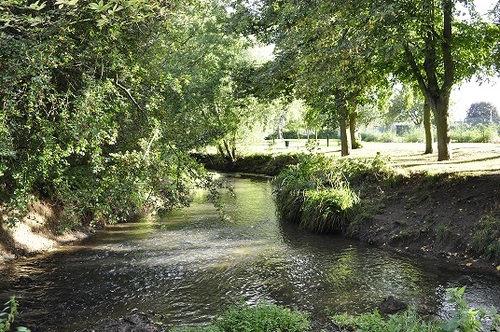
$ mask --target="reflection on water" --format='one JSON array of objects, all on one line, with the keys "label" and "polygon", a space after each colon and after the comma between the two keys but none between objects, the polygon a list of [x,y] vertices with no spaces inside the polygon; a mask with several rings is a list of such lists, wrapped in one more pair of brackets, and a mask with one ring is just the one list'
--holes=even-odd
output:
[{"label": "reflection on water", "polygon": [[[13,262],[1,269],[0,300],[7,299],[10,294],[16,294],[22,303],[20,321],[36,331],[71,331],[105,317],[119,317],[135,308],[163,313],[168,325],[204,324],[227,306],[243,301],[249,304],[264,300],[309,311],[315,316],[323,315],[326,309],[339,312],[359,313],[373,310],[385,296],[392,294],[418,307],[424,306],[433,313],[442,312],[446,287],[457,286],[460,274],[437,263],[416,260],[335,237],[315,235],[298,231],[295,226],[276,222],[271,185],[263,179],[229,177],[237,195],[236,201],[227,197],[226,208],[234,221],[230,223],[219,221],[213,207],[204,200],[203,193],[198,193],[191,208],[173,212],[159,219],[113,226],[84,243],[46,256]],[[500,287],[496,278],[473,275],[474,284],[468,287],[467,298],[472,305],[490,307],[500,302]]]}]

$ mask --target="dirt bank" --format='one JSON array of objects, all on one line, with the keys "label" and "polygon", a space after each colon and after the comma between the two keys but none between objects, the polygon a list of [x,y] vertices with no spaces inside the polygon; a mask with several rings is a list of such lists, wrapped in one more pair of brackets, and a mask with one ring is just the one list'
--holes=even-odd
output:
[{"label": "dirt bank", "polygon": [[0,264],[7,260],[22,256],[30,256],[42,252],[54,249],[61,245],[70,243],[84,239],[91,234],[85,229],[60,232],[57,231],[57,221],[60,216],[57,210],[52,206],[46,203],[36,202],[30,208],[29,213],[25,216],[14,227],[10,227],[5,223],[6,218],[5,214],[1,213],[2,221],[0,224]]},{"label": "dirt bank", "polygon": [[[376,245],[390,248],[413,255],[436,258],[444,258],[468,269],[478,269],[500,274],[500,173],[493,172],[473,175],[441,174],[432,176],[416,174],[395,185],[391,190],[378,194],[385,196],[377,201],[380,205],[370,218],[366,219],[360,226],[356,237],[362,241]],[[370,195],[367,199],[375,200],[377,195]]]}]

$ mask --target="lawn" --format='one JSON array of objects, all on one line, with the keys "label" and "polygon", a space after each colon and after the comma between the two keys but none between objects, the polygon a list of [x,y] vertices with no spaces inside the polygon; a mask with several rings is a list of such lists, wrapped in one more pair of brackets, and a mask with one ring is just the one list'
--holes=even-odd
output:
[{"label": "lawn", "polygon": [[[420,143],[395,143],[363,142],[360,149],[351,150],[349,158],[373,158],[378,152],[383,156],[389,156],[391,164],[402,167],[410,171],[427,171],[433,173],[466,172],[500,172],[500,143],[452,143],[452,160],[437,162],[437,147],[434,143],[434,153],[425,155],[423,152],[425,148],[424,144]],[[257,153],[262,154],[278,154],[298,152],[308,152],[306,146],[307,140],[291,139],[293,140],[275,140],[273,145],[271,141],[263,141],[253,145],[239,146],[238,151],[244,155]],[[340,156],[340,148],[338,140],[330,140],[328,146],[326,139],[319,140],[317,152],[336,156]],[[289,141],[287,148],[285,141]]]}]

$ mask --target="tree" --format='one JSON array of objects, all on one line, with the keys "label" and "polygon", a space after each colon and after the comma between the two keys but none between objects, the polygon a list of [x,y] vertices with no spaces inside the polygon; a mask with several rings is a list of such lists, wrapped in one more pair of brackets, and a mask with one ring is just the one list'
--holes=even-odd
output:
[{"label": "tree", "polygon": [[[437,130],[438,152],[438,160],[447,160],[451,158],[449,127],[449,104],[451,90],[456,83],[468,78],[483,71],[491,64],[490,57],[492,52],[494,36],[498,28],[481,20],[475,13],[471,3],[468,9],[471,14],[471,20],[462,20],[458,18],[459,11],[456,7],[457,1],[449,0],[438,1],[432,0],[424,0],[402,4],[394,3],[393,5],[399,14],[389,19],[394,27],[398,21],[401,27],[396,31],[388,31],[403,47],[405,58],[414,78],[417,83],[434,115]],[[404,70],[399,72],[406,75]]]},{"label": "tree", "polygon": [[[484,21],[475,13],[472,2],[468,2],[464,8],[457,8],[458,0],[379,1],[313,1],[306,6],[295,2],[269,0],[265,2],[258,17],[263,17],[260,27],[265,29],[264,36],[282,50],[277,56],[285,55],[292,58],[286,63],[300,70],[317,70],[318,76],[329,76],[336,85],[342,85],[345,77],[354,74],[366,74],[366,68],[374,70],[379,80],[389,71],[403,82],[417,84],[434,116],[437,129],[438,160],[446,160],[451,158],[449,127],[449,108],[450,94],[454,85],[475,75],[487,72],[493,64],[492,55],[498,42],[498,26]],[[296,61],[308,56],[317,62],[322,58],[335,61],[322,61],[334,66],[341,75],[335,75],[310,61]],[[312,91],[330,98],[332,94],[322,84],[312,86]],[[372,85],[362,79],[352,82],[352,86],[365,88]],[[460,19],[460,13],[466,9],[470,15],[468,19]],[[300,82],[299,87],[307,86],[313,79]],[[349,52],[355,51],[355,56],[351,58]]]},{"label": "tree", "polygon": [[477,124],[498,123],[500,122],[500,117],[497,108],[492,103],[488,102],[478,102],[472,104],[467,111],[465,122],[473,124]]},{"label": "tree", "polygon": [[[357,147],[354,134],[357,120],[357,107],[369,102],[377,89],[386,85],[387,72],[378,64],[382,61],[373,44],[364,39],[368,36],[362,32],[366,28],[366,16],[344,14],[344,3],[317,0],[306,4],[289,1],[266,0],[259,8],[253,8],[247,4],[239,7],[241,15],[251,19],[245,19],[250,30],[258,34],[264,42],[276,44],[275,70],[286,72],[288,81],[293,82],[291,89],[296,97],[305,100],[311,108],[326,114],[324,118],[328,127],[340,127],[341,135],[341,153],[346,156],[349,152],[347,128],[351,129],[351,147]],[[357,6],[353,1],[350,5]],[[278,73],[275,77],[281,77]]]},{"label": "tree", "polygon": [[407,86],[404,86],[395,93],[391,100],[391,103],[385,116],[385,123],[402,122],[411,122],[417,126],[421,125],[423,121],[423,99],[420,94],[416,93]]},{"label": "tree", "polygon": [[228,76],[243,45],[239,36],[225,35],[226,4],[193,0],[180,5],[150,0],[116,0],[94,2],[87,0],[60,0],[45,3],[21,0],[1,2],[0,29],[0,103],[2,107],[0,114],[0,148],[2,195],[11,211],[23,211],[36,196],[50,200],[63,208],[70,228],[74,223],[107,222],[119,221],[148,209],[167,209],[189,204],[189,188],[194,185],[212,186],[208,177],[189,155],[192,150],[215,142],[225,135],[226,117],[217,112],[227,98]]}]

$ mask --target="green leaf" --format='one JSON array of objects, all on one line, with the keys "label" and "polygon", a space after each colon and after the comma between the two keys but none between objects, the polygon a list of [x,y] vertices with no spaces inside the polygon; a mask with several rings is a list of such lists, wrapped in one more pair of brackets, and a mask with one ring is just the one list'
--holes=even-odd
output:
[{"label": "green leaf", "polygon": [[38,2],[37,0],[36,2],[31,4],[29,7],[29,9],[38,11],[46,7],[46,3],[44,2],[40,4],[39,0]]},{"label": "green leaf", "polygon": [[88,5],[90,9],[97,11],[101,8],[100,7],[99,4],[95,3],[91,3]]}]

